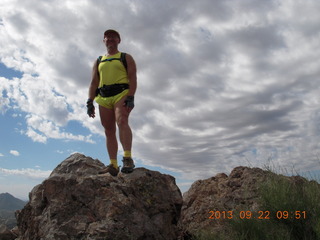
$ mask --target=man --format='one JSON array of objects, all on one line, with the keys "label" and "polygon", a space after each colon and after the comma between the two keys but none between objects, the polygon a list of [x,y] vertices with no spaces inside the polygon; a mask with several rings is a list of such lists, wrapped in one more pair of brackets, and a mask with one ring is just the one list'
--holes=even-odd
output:
[{"label": "man", "polygon": [[[99,173],[103,174],[108,172],[115,177],[119,172],[119,167],[117,161],[118,144],[116,136],[116,125],[118,125],[120,141],[124,151],[123,165],[121,172],[130,174],[135,166],[131,156],[132,140],[132,132],[128,121],[129,115],[134,106],[134,95],[136,91],[137,84],[136,69],[136,65],[132,56],[128,54],[123,55],[118,49],[118,46],[121,41],[120,34],[114,30],[110,29],[104,32],[104,37],[103,41],[108,52],[103,56],[95,61],[92,72],[92,78],[89,90],[87,105],[88,115],[93,118],[95,117],[95,109],[93,103],[93,99],[99,104],[99,108],[101,123],[104,128],[106,137],[106,145],[111,164],[107,166],[104,170]],[[127,65],[125,68],[125,61]],[[125,60],[123,58],[125,55]]]}]

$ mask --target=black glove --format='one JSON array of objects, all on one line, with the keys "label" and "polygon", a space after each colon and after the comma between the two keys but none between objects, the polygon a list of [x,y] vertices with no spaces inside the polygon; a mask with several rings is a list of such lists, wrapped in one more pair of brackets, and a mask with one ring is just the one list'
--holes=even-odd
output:
[{"label": "black glove", "polygon": [[94,118],[95,116],[95,108],[93,104],[93,100],[92,99],[88,99],[87,102],[87,112],[88,116]]},{"label": "black glove", "polygon": [[127,96],[126,100],[124,101],[124,105],[129,108],[133,109],[134,107],[134,96]]}]

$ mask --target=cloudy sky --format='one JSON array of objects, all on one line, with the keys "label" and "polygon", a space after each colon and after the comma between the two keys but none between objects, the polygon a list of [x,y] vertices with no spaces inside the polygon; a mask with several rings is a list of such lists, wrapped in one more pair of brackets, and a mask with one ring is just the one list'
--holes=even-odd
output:
[{"label": "cloudy sky", "polygon": [[[120,50],[131,54],[137,63],[138,71],[138,89],[136,95],[136,106],[131,115],[131,126],[134,134],[133,155],[137,165],[173,175],[182,191],[186,191],[193,181],[210,177],[220,172],[229,173],[235,166],[244,165],[254,167],[273,166],[277,169],[296,170],[300,172],[313,172],[320,169],[319,141],[320,135],[320,78],[320,0],[201,0],[196,1],[176,0],[79,0],[75,1],[67,0],[1,0],[0,13],[0,192],[9,192],[18,197],[26,199],[33,186],[42,182],[58,164],[76,151],[108,163],[103,131],[98,117],[91,119],[87,118],[85,105],[90,78],[92,65],[96,57],[106,53],[102,40],[104,30],[111,28],[117,29],[121,34]],[[120,147],[119,160],[123,153]]]}]

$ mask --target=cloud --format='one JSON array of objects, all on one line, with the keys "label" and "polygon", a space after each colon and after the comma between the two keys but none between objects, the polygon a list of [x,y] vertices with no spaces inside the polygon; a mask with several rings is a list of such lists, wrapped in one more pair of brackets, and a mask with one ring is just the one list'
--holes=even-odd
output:
[{"label": "cloud", "polygon": [[7,79],[0,77],[0,111],[3,115],[5,113],[8,108],[10,108],[10,101],[8,97],[6,95],[8,82]]},{"label": "cloud", "polygon": [[10,154],[14,155],[15,156],[19,156],[20,154],[18,151],[14,150],[10,150]]},{"label": "cloud", "polygon": [[[119,49],[133,55],[138,65],[138,88],[136,96],[136,107],[131,115],[131,124],[134,134],[133,153],[145,163],[175,171],[186,179],[204,178],[221,171],[227,172],[236,166],[250,162],[255,166],[263,166],[270,158],[281,166],[308,169],[317,166],[320,115],[319,104],[320,67],[318,58],[320,49],[319,22],[320,3],[316,0],[304,1],[258,1],[254,0],[236,1],[162,1],[110,1],[106,4],[98,1],[93,4],[89,1],[72,1],[36,3],[32,0],[19,3],[20,8],[16,8],[17,1],[8,1],[1,10],[0,32],[2,39],[0,46],[1,63],[24,73],[23,77],[10,80],[1,77],[1,109],[15,108],[27,113],[25,134],[35,141],[45,143],[48,139],[73,140],[93,142],[92,136],[104,134],[99,121],[99,113],[95,120],[87,119],[85,106],[92,65],[97,56],[106,53],[102,42],[102,33],[107,28],[117,28],[123,37]],[[91,134],[85,135],[65,132],[64,127],[73,120],[90,130]],[[108,15],[108,23],[102,20]]]},{"label": "cloud", "polygon": [[4,157],[5,156],[1,153],[0,152],[0,157]]},{"label": "cloud", "polygon": [[82,141],[90,143],[94,143],[95,142],[91,139],[92,135],[85,136],[81,135],[76,135],[69,133],[64,132],[54,123],[56,122],[49,121],[37,115],[29,115],[25,118],[27,119],[27,123],[29,127],[25,134],[31,138],[34,140],[32,141],[44,143],[47,141],[48,138],[54,139],[71,140],[73,140]]},{"label": "cloud", "polygon": [[10,169],[0,168],[0,172],[7,175],[22,176],[33,179],[43,179],[48,178],[52,171],[44,171],[37,169],[25,168],[27,169]]}]

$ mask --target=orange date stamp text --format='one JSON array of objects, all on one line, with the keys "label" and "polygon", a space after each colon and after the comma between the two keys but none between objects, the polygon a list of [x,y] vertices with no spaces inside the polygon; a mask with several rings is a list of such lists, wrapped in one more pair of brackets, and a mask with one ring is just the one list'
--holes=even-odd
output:
[{"label": "orange date stamp text", "polygon": [[236,218],[245,219],[257,219],[261,220],[276,219],[295,219],[297,220],[302,219],[306,219],[307,215],[306,211],[285,211],[287,210],[271,212],[272,211],[265,210],[267,211],[248,211],[250,210],[236,212],[231,210],[231,211],[216,211],[210,210],[208,218],[212,220],[227,219],[232,219]]}]

